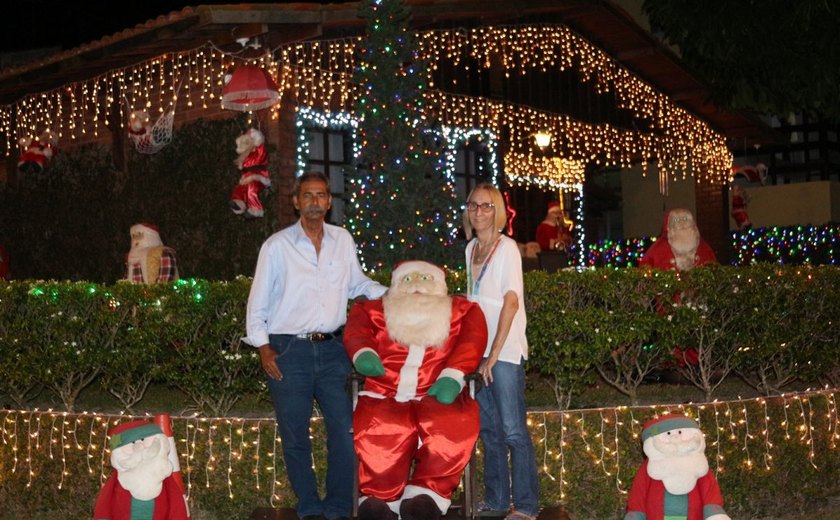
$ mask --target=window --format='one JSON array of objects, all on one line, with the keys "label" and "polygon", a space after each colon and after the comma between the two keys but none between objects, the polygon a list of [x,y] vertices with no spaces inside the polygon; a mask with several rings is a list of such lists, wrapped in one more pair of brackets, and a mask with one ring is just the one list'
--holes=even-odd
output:
[{"label": "window", "polygon": [[480,182],[492,182],[493,169],[490,163],[491,157],[486,142],[475,139],[460,143],[456,148],[453,176],[455,180],[456,198],[460,201],[465,201],[471,190]]},{"label": "window", "polygon": [[347,199],[345,192],[345,181],[344,168],[350,165],[352,157],[349,132],[340,129],[307,127],[305,131],[309,152],[307,170],[313,170],[325,173],[330,178],[330,189],[332,196],[332,207],[329,222],[341,224],[345,217],[344,209]]}]

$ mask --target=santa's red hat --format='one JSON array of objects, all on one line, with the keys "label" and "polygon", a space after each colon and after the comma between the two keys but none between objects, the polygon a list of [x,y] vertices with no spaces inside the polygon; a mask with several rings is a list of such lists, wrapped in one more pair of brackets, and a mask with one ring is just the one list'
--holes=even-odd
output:
[{"label": "santa's red hat", "polygon": [[142,439],[163,433],[162,429],[155,423],[142,420],[137,420],[120,424],[114,428],[109,433],[111,450],[113,450]]},{"label": "santa's red hat", "polygon": [[552,202],[549,202],[547,207],[549,212],[554,211],[560,212],[562,209],[559,202],[555,201],[550,201]]},{"label": "santa's red hat", "polygon": [[645,423],[642,433],[642,441],[645,442],[648,438],[670,431],[681,429],[700,429],[696,421],[682,414],[667,414],[653,419]]}]

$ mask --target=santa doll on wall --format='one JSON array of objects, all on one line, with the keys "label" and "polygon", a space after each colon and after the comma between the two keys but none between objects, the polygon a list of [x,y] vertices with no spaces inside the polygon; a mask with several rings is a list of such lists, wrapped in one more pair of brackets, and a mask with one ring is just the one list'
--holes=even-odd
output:
[{"label": "santa doll on wall", "polygon": [[239,182],[231,194],[230,206],[233,212],[238,215],[243,215],[247,218],[258,218],[264,216],[264,210],[259,197],[260,192],[271,184],[267,167],[268,161],[264,135],[257,129],[251,128],[236,139],[236,151],[239,157],[234,161],[241,173]]},{"label": "santa doll on wall", "polygon": [[20,143],[21,147],[24,151],[20,157],[17,166],[19,171],[25,174],[41,173],[44,169],[48,162],[52,159],[57,142],[57,136],[50,130],[46,130],[38,137],[27,137],[21,138]]},{"label": "santa doll on wall", "polygon": [[171,443],[160,427],[152,422],[139,420],[121,424],[110,431],[111,462],[113,469],[96,499],[93,520],[188,520],[188,510],[182,490],[173,475],[173,467],[169,457]]},{"label": "santa doll on wall", "polygon": [[656,269],[686,271],[703,265],[718,263],[713,250],[701,236],[692,213],[688,209],[677,208],[666,212],[663,217],[662,230],[661,234],[645,253],[639,263],[640,267],[651,267]]},{"label": "santa doll on wall", "polygon": [[746,209],[749,199],[749,198],[745,190],[739,184],[733,184],[731,190],[732,194],[731,203],[731,215],[736,225],[739,230],[747,230],[751,228],[752,224]]},{"label": "santa doll on wall", "polygon": [[681,414],[668,414],[647,422],[642,431],[643,450],[647,458],[642,464],[635,477],[630,492],[624,520],[731,520],[723,508],[723,501],[717,480],[710,470],[705,454],[705,438],[698,425],[693,419]]},{"label": "santa doll on wall", "polygon": [[484,316],[478,305],[458,296],[448,297],[444,270],[427,262],[411,261],[400,264],[393,272],[390,289],[381,300],[358,302],[351,308],[344,333],[345,346],[356,370],[367,378],[353,415],[354,442],[359,461],[359,520],[396,520],[398,514],[404,520],[435,520],[448,511],[453,490],[458,486],[462,470],[468,463],[479,432],[479,411],[476,401],[464,391],[465,375],[477,369],[486,345],[487,331]]},{"label": "santa doll on wall", "polygon": [[174,250],[163,245],[159,233],[158,227],[149,223],[140,223],[134,225],[130,228],[131,248],[127,256],[127,270],[126,279],[133,283],[160,283],[178,280],[178,269]]}]

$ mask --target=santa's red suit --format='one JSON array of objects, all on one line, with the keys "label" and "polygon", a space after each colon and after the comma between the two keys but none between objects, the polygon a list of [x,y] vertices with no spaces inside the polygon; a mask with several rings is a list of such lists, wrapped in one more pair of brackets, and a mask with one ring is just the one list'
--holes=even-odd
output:
[{"label": "santa's red suit", "polygon": [[[132,516],[132,507],[137,502],[126,489],[121,486],[117,476],[118,472],[114,470],[110,475],[102,489],[96,502],[93,520],[132,520],[141,516]],[[188,514],[181,489],[173,477],[169,476],[164,480],[161,492],[153,501],[152,520],[188,520]]]},{"label": "santa's red suit", "polygon": [[[665,520],[666,491],[662,481],[652,479],[647,472],[648,461],[645,460],[638,471],[631,488],[624,520]],[[723,500],[717,480],[712,473],[708,472],[696,481],[696,486],[687,495],[675,496],[670,494],[667,500],[671,501],[680,502],[687,500],[687,513],[686,520],[703,520],[709,516],[703,511],[714,511],[718,513],[723,510]],[[682,504],[673,504],[681,509],[686,506]],[[676,515],[672,518],[681,518]]]},{"label": "santa's red suit", "polygon": [[[237,140],[247,137],[255,145],[239,165],[241,175],[238,185],[233,189],[230,202],[231,208],[235,214],[243,214],[248,217],[256,218],[263,216],[264,210],[259,197],[260,192],[271,184],[269,173],[267,168],[268,160],[263,134],[255,129],[251,129]],[[239,148],[239,141],[236,146]]]},{"label": "santa's red suit", "polygon": [[[670,244],[668,230],[671,211],[664,213],[661,234],[645,253],[639,263],[639,267],[650,267],[655,269],[670,270],[675,270],[677,269],[675,256]],[[693,267],[697,267],[708,264],[713,264],[717,263],[716,255],[707,242],[701,236],[694,257],[694,263]]]},{"label": "santa's red suit", "polygon": [[441,511],[448,510],[452,491],[458,486],[461,472],[468,462],[479,433],[479,411],[476,402],[462,390],[453,404],[443,404],[427,393],[440,377],[452,377],[463,385],[464,375],[475,370],[480,362],[485,348],[487,335],[485,319],[478,305],[460,297],[452,297],[451,323],[448,337],[441,347],[407,347],[391,339],[387,327],[382,300],[355,303],[349,314],[344,334],[344,344],[352,360],[365,351],[373,350],[381,360],[386,374],[378,377],[368,377],[353,416],[354,441],[359,461],[359,489],[361,496],[382,499],[396,510],[400,501],[424,494],[432,497]]}]

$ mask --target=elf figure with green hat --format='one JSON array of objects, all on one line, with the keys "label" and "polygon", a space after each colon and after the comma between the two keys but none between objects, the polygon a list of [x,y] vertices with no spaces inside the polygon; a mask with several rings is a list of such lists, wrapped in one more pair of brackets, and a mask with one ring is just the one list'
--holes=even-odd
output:
[{"label": "elf figure with green hat", "polygon": [[681,414],[668,414],[648,421],[642,430],[643,450],[647,457],[637,473],[630,491],[627,508],[624,520],[731,520],[723,508],[723,501],[718,483],[708,464],[705,454],[705,438],[698,425],[693,419]]},{"label": "elf figure with green hat", "polygon": [[158,425],[148,421],[138,420],[121,424],[109,431],[111,454],[111,464],[114,469],[105,483],[96,501],[93,520],[189,520],[186,504],[180,487],[172,476],[173,466],[169,459],[170,442]]}]

